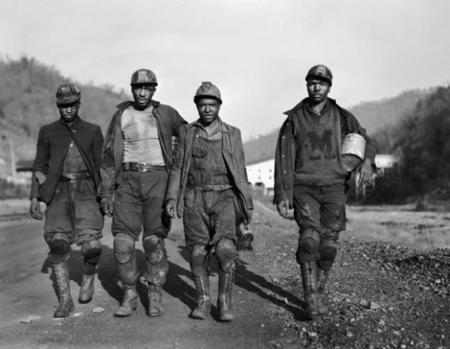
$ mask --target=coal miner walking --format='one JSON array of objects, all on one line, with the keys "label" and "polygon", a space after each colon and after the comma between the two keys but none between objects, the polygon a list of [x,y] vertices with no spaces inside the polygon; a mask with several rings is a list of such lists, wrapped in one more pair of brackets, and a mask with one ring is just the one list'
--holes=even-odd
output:
[{"label": "coal miner walking", "polygon": [[103,158],[104,180],[102,184],[102,206],[107,214],[113,217],[111,230],[114,236],[113,251],[124,293],[121,304],[114,315],[120,317],[130,316],[139,303],[135,285],[139,276],[136,262],[135,245],[143,228],[143,245],[145,256],[145,270],[141,280],[147,286],[148,292],[148,315],[152,317],[161,316],[164,310],[162,303],[162,287],[166,280],[169,265],[164,241],[170,229],[170,219],[165,213],[163,206],[168,175],[173,163],[172,137],[177,136],[179,128],[186,122],[173,107],[152,100],[158,84],[156,75],[150,69],[139,69],[131,75],[131,88],[133,100],[119,104],[116,112],[112,118],[105,139]]},{"label": "coal miner walking", "polygon": [[204,319],[209,316],[211,304],[210,300],[208,267],[210,256],[215,255],[219,263],[219,292],[218,299],[219,321],[232,321],[234,317],[231,306],[233,278],[235,270],[235,260],[237,255],[236,218],[235,206],[246,226],[250,221],[253,207],[247,178],[242,141],[240,130],[224,122],[219,116],[222,100],[219,88],[210,82],[203,82],[196,92],[194,99],[199,115],[198,120],[181,128],[180,134],[175,143],[175,162],[170,174],[166,197],[166,211],[172,217],[183,217],[186,244],[190,257],[190,265],[197,293],[197,304],[190,314],[191,318]]},{"label": "coal miner walking", "polygon": [[58,87],[56,94],[56,101],[60,116],[58,120],[41,128],[38,136],[36,157],[34,162],[31,189],[30,215],[39,220],[43,218],[40,203],[44,202],[47,206],[45,213],[44,238],[50,249],[49,256],[58,297],[59,305],[54,314],[55,318],[67,317],[75,309],[70,291],[68,262],[72,243],[80,245],[84,263],[84,270],[79,295],[79,303],[87,303],[91,301],[94,291],[94,280],[97,267],[102,251],[100,242],[104,221],[96,191],[100,184],[100,172],[103,138],[100,127],[81,119],[78,113],[80,106],[80,90],[75,84],[67,83]]},{"label": "coal miner walking", "polygon": [[338,105],[335,100],[328,97],[333,79],[330,69],[324,65],[315,65],[307,72],[306,81],[308,96],[286,113],[287,117],[279,132],[275,160],[275,186],[274,201],[281,216],[289,219],[293,208],[294,217],[299,227],[299,237],[296,258],[300,266],[306,307],[305,314],[310,318],[326,314],[327,310],[322,298],[326,282],[337,253],[339,232],[345,229],[345,216],[346,186],[352,171],[358,170],[361,182],[368,182],[373,175],[375,147],[355,117],[349,112]]}]

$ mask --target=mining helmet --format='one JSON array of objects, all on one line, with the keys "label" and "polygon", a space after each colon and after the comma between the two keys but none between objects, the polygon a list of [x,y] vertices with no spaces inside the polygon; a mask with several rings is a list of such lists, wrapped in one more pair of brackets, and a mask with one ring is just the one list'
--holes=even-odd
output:
[{"label": "mining helmet", "polygon": [[309,70],[305,78],[306,82],[307,81],[311,79],[316,79],[328,82],[331,87],[333,76],[331,71],[327,66],[319,64],[321,65],[316,65],[309,69]]},{"label": "mining helmet", "polygon": [[136,85],[148,84],[152,85],[157,86],[158,84],[156,76],[154,72],[148,69],[139,69],[132,74],[131,78],[131,82],[130,84],[131,86]]},{"label": "mining helmet", "polygon": [[357,133],[349,133],[344,136],[341,151],[341,158],[343,166],[349,172],[353,170],[361,163],[365,156],[366,141],[364,137]]},{"label": "mining helmet", "polygon": [[202,82],[202,83],[199,88],[198,88],[194,97],[194,102],[197,103],[199,99],[206,98],[212,98],[218,100],[222,105],[222,101],[220,91],[217,86],[216,86],[210,82]]},{"label": "mining helmet", "polygon": [[70,83],[66,83],[59,86],[56,93],[56,101],[57,105],[63,105],[72,104],[80,101],[81,92],[79,88],[74,84]]}]

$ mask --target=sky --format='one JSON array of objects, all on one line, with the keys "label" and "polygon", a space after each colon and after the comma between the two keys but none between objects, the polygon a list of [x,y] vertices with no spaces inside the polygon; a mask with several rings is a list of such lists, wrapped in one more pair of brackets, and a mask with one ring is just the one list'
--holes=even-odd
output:
[{"label": "sky", "polygon": [[56,68],[64,75],[81,83],[107,84],[128,92],[131,73],[140,68],[149,68],[157,74],[159,85],[154,98],[177,109],[189,121],[194,121],[198,116],[192,98],[201,81],[211,81],[221,89],[223,102],[221,113],[223,120],[240,128],[244,139],[249,140],[279,128],[284,118],[282,114],[306,96],[305,77],[307,70],[315,64],[325,64],[333,71],[334,79],[330,95],[342,106],[347,108],[362,102],[392,97],[406,90],[450,84],[450,0],[440,0],[225,0],[0,0],[0,58],[16,59],[26,55]]}]

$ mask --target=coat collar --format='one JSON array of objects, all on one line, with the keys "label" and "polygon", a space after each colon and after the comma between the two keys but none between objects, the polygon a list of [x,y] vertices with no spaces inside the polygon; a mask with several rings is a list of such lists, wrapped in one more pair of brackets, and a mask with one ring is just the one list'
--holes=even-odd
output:
[{"label": "coat collar", "polygon": [[[224,133],[228,133],[230,132],[227,126],[229,126],[225,123],[224,123],[220,117],[218,117],[219,127],[219,131]],[[200,128],[204,130],[204,126],[201,124],[200,119],[198,119],[191,124],[194,126]]]},{"label": "coat collar", "polygon": [[[284,114],[289,116],[296,113],[297,111],[298,110],[304,107],[308,107],[308,102],[309,98],[307,97],[308,98],[304,98],[301,102],[296,105],[291,109],[283,113]],[[328,98],[328,101],[326,106],[325,107],[326,109],[329,105],[333,105],[337,103],[336,102],[334,99]]]}]

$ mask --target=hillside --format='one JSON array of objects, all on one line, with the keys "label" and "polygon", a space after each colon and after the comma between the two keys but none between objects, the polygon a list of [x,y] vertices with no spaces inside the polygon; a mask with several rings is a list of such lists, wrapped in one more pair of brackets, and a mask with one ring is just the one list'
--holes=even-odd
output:
[{"label": "hillside", "polygon": [[[419,101],[434,91],[436,89],[429,89],[425,90],[413,90],[402,93],[395,97],[378,101],[365,102],[348,109],[357,117],[360,122],[366,129],[370,136],[384,128],[391,126],[395,124],[413,111]],[[274,130],[268,134],[261,136],[256,139],[246,142],[244,145],[246,156],[246,160],[249,164],[269,159],[273,157],[275,152],[275,148],[278,130]]]},{"label": "hillside", "polygon": [[[54,68],[43,64],[32,58],[24,57],[17,61],[8,61],[0,60],[0,157],[9,160],[9,144],[11,140],[16,152],[16,159],[29,159],[34,157],[37,133],[42,125],[56,120],[59,116],[55,104],[55,93],[58,85],[71,80],[64,76]],[[86,120],[99,124],[104,131],[110,118],[114,111],[116,104],[127,98],[124,92],[117,93],[109,86],[96,86],[79,84],[82,94],[80,115]],[[89,114],[84,112],[88,110]]]}]

